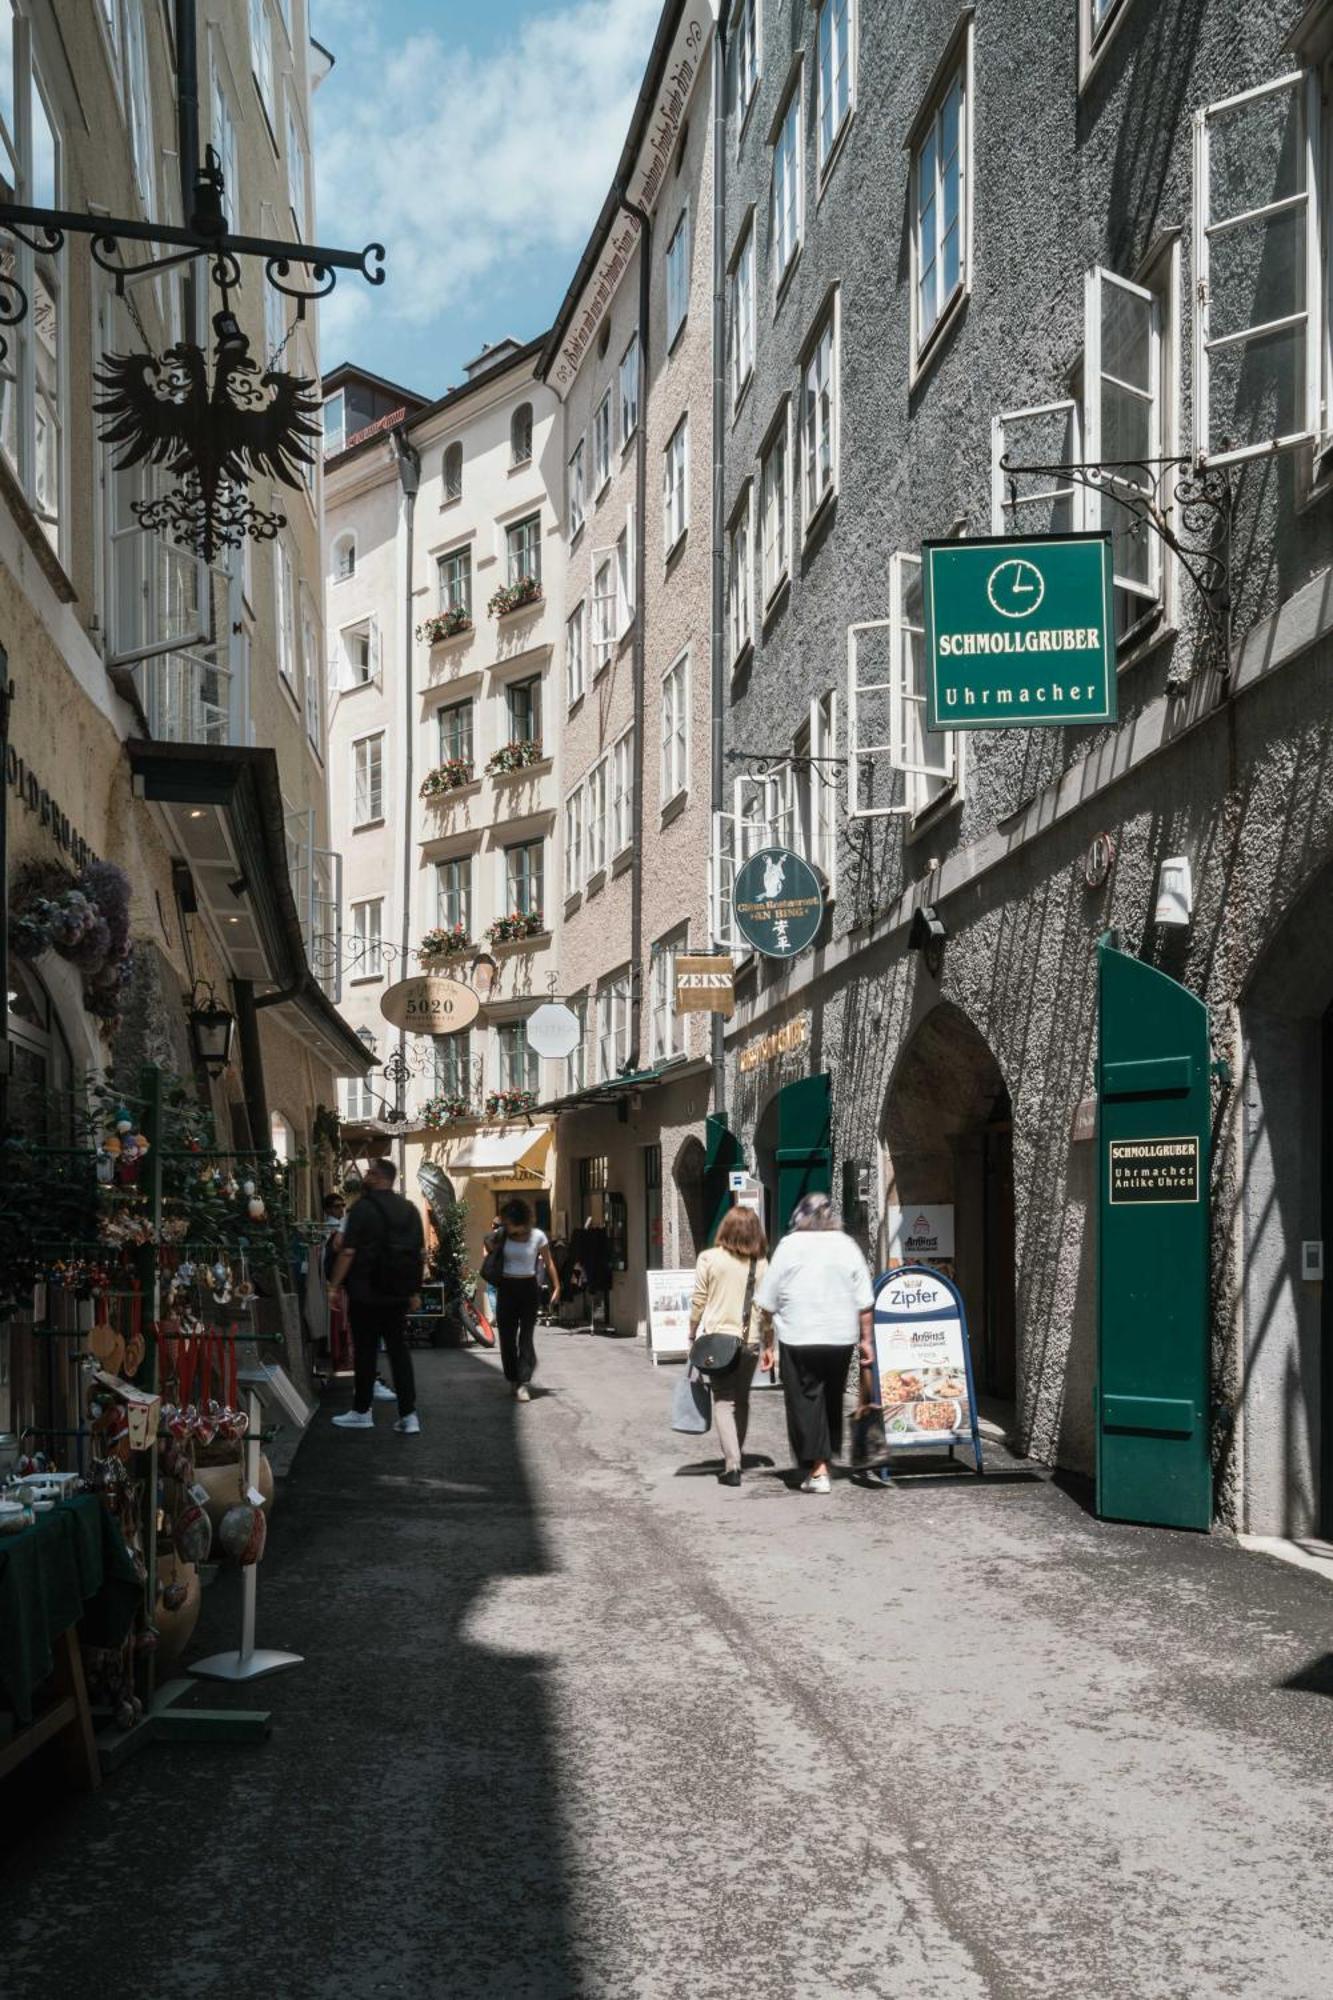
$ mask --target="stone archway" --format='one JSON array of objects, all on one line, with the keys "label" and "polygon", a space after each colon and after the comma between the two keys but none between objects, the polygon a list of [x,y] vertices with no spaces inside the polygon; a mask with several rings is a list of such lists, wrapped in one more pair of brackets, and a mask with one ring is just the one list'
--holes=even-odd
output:
[{"label": "stone archway", "polygon": [[960,1008],[942,1001],[923,1019],[901,1053],[886,1095],[880,1133],[885,1210],[880,1219],[880,1250],[888,1257],[888,1208],[924,1204],[953,1208],[955,1256],[943,1262],[965,1299],[979,1390],[1006,1402],[1014,1399],[1016,1371],[1015,1296],[1015,1247],[1011,1101],[999,1064],[984,1037]]},{"label": "stone archway", "polygon": [[705,1186],[706,1150],[698,1136],[691,1135],[686,1138],[678,1149],[672,1168],[672,1179],[677,1195],[677,1210],[680,1233],[678,1252],[681,1265],[694,1262],[708,1244],[709,1220]]}]

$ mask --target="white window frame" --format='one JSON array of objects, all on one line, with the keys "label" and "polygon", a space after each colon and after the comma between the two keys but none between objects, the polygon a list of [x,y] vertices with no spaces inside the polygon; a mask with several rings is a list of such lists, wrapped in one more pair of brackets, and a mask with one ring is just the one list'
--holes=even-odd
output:
[{"label": "white window frame", "polygon": [[[350,622],[339,630],[337,684],[339,691],[346,692],[361,686],[381,683],[381,654],[378,622],[372,615]],[[366,671],[364,676],[354,662],[351,642],[363,634],[366,640]]]},{"label": "white window frame", "polygon": [[[787,279],[800,255],[804,230],[804,66],[800,66],[785,97],[771,133],[770,198],[774,288],[775,298],[781,295]],[[791,236],[788,242],[785,221],[790,214],[792,225]],[[787,152],[787,138],[791,138],[790,161]]]},{"label": "white window frame", "polygon": [[[464,458],[462,440],[454,439],[444,446],[441,458],[441,508],[461,503],[463,494]],[[456,453],[457,483],[455,490],[451,490],[449,469],[451,458]]]},{"label": "white window frame", "polygon": [[584,885],[584,841],[585,811],[584,788],[581,782],[569,792],[564,803],[563,879],[565,896],[567,900],[580,892]]},{"label": "white window frame", "polygon": [[351,906],[353,937],[357,950],[355,980],[381,979],[383,975],[383,928],[384,898],[374,897],[353,902]]},{"label": "white window frame", "polygon": [[709,879],[709,918],[712,941],[719,948],[733,951],[741,962],[750,955],[750,948],[735,929],[732,893],[737,867],[766,845],[771,845],[778,804],[779,781],[775,773],[746,774],[733,780],[732,809],[713,811]]},{"label": "white window frame", "polygon": [[[7,329],[8,351],[0,368],[0,395],[11,400],[14,454],[5,449],[5,458],[44,536],[59,556],[69,543],[70,482],[68,462],[69,332],[64,260],[47,256],[38,261],[25,243],[15,238],[9,245],[9,274],[31,309],[23,323]],[[11,75],[14,120],[12,160],[6,147],[6,177],[12,179],[18,204],[66,206],[66,139],[55,103],[43,81],[30,18],[16,11],[12,19]],[[34,138],[39,117],[45,124],[51,137],[51,186],[46,185]],[[53,367],[48,336],[38,311],[42,291],[49,301],[55,340]],[[54,494],[44,484],[44,462],[52,467]],[[41,362],[45,350],[48,390],[43,392]],[[111,473],[108,462],[105,477],[122,479],[132,475]]]},{"label": "white window frame", "polygon": [[740,499],[730,518],[727,531],[727,623],[728,651],[731,668],[734,673],[752,650],[754,642],[753,481],[746,479]]},{"label": "white window frame", "polygon": [[689,420],[686,412],[673,430],[664,447],[663,517],[664,529],[664,558],[669,559],[689,529]]},{"label": "white window frame", "polygon": [[736,67],[738,143],[753,105],[762,71],[761,12],[758,0],[739,0],[733,32],[736,52]]},{"label": "white window frame", "polygon": [[[434,864],[434,900],[435,922],[438,927],[447,929],[460,922],[471,937],[474,912],[474,853],[469,850],[439,857]],[[446,887],[447,871],[454,871],[453,888]]]},{"label": "white window frame", "polygon": [[688,795],[691,781],[690,760],[690,652],[686,648],[662,674],[659,744],[659,807],[663,812],[677,799]]},{"label": "white window frame", "polygon": [[[435,709],[436,753],[440,762],[457,757],[475,765],[475,701],[470,697],[440,703]],[[446,717],[465,716],[466,720],[462,728],[450,733],[465,740],[465,746],[446,743]]]},{"label": "white window frame", "polygon": [[[503,525],[503,541],[506,583],[510,586],[520,582],[530,580],[536,583],[540,592],[542,588],[542,542],[543,528],[540,508],[526,511],[519,517]],[[516,566],[516,556],[520,548],[525,548],[531,560],[529,567]],[[532,536],[525,536],[522,531],[533,529]]]},{"label": "white window frame", "polygon": [[135,183],[146,216],[152,220],[156,211],[156,160],[145,10],[146,0],[125,0],[124,21],[125,102]]},{"label": "white window frame", "polygon": [[[437,612],[463,608],[470,619],[473,613],[473,570],[471,541],[466,541],[437,552],[435,559]],[[463,561],[462,575],[464,587],[461,593],[455,590],[453,581],[446,578],[446,566],[458,564],[460,557]]]},{"label": "white window frame", "polygon": [[836,894],[836,806],[839,787],[836,766],[837,724],[837,692],[832,689],[810,699],[807,721],[797,734],[792,762],[797,784],[796,812],[798,832],[793,845],[823,875],[830,899]]},{"label": "white window frame", "polygon": [[[335,537],[332,545],[333,569],[331,581],[336,585],[350,580],[356,575],[357,539],[354,531],[348,530]],[[343,558],[350,553],[350,561],[345,567]]]},{"label": "white window frame", "polygon": [[294,80],[288,79],[286,105],[287,191],[290,210],[298,239],[305,242],[309,236],[308,155],[303,131],[297,108]]},{"label": "white window frame", "polygon": [[215,56],[211,66],[211,111],[213,138],[224,180],[223,203],[232,233],[242,233],[240,193],[238,121],[229,91]]},{"label": "white window frame", "polygon": [[667,242],[665,254],[667,351],[672,351],[688,317],[690,284],[690,209],[687,200]]},{"label": "white window frame", "polygon": [[[1082,427],[1083,451],[1089,464],[1103,463],[1102,383],[1112,381],[1119,390],[1149,404],[1148,460],[1161,459],[1165,453],[1165,430],[1163,344],[1165,338],[1163,300],[1160,291],[1126,279],[1102,266],[1094,266],[1085,276],[1084,406]],[[1146,396],[1139,386],[1107,375],[1103,366],[1102,331],[1107,290],[1118,291],[1149,307],[1149,388]],[[1114,574],[1114,587],[1139,601],[1141,614],[1164,605],[1164,546],[1158,534],[1146,528],[1141,531],[1148,559],[1147,583]],[[1082,511],[1085,528],[1098,531],[1105,524],[1104,494],[1100,488],[1086,491]],[[1144,495],[1144,483],[1108,474],[1106,484],[1111,497]],[[1130,630],[1138,621],[1131,618]]]},{"label": "white window frame", "polygon": [[274,543],[275,630],[278,668],[281,678],[294,693],[297,688],[295,573],[291,552],[285,537],[279,536]]},{"label": "white window frame", "polygon": [[604,874],[606,868],[609,830],[609,765],[607,756],[603,755],[590,768],[584,781],[585,799],[585,884]]},{"label": "white window frame", "polygon": [[[385,819],[385,734],[382,729],[354,739],[352,745],[353,779],[352,784],[353,830],[376,826]],[[377,802],[372,777],[376,761],[378,765],[378,811],[369,809]],[[360,766],[364,752],[365,779],[363,787]],[[378,757],[373,753],[378,745]]]},{"label": "white window frame", "polygon": [[277,126],[274,91],[274,64],[272,26],[267,0],[250,0],[251,65],[259,100],[275,143]]},{"label": "white window frame", "polygon": [[[839,491],[840,446],[840,288],[835,288],[831,300],[822,308],[804,348],[801,367],[800,468],[803,543],[807,541]],[[812,378],[827,332],[829,336],[830,480],[816,498],[813,492],[818,433],[811,428],[812,403],[816,409],[824,391],[817,386],[812,397]]]},{"label": "white window frame", "polygon": [[677,957],[688,952],[688,925],[681,925],[654,941],[650,948],[649,984],[650,988],[650,1059],[655,1063],[670,1061],[687,1053],[688,1016],[677,1013],[675,1003],[675,970]]},{"label": "white window frame", "polygon": [[[531,464],[534,453],[535,425],[533,405],[527,400],[515,407],[510,420],[510,470],[522,468]],[[522,449],[522,440],[519,421],[526,410],[526,449]]]},{"label": "white window frame", "polygon": [[598,502],[610,481],[612,466],[612,394],[608,386],[594,409],[591,428],[592,486],[594,505]]},{"label": "white window frame", "polygon": [[617,643],[619,594],[617,580],[616,551],[613,547],[594,549],[591,556],[591,620],[590,637],[592,661],[592,677],[595,682],[609,667],[614,657]]},{"label": "white window frame", "polygon": [[[792,537],[792,398],[786,395],[776,419],[770,427],[760,454],[759,492],[760,496],[759,519],[761,592],[765,616],[790,576]],[[771,509],[770,501],[774,493],[780,497],[780,527],[776,537],[770,538]],[[779,450],[782,456],[780,479],[772,471],[775,455]],[[770,552],[776,548],[776,564],[770,576]]]},{"label": "white window frame", "polygon": [[1079,89],[1083,89],[1099,66],[1110,42],[1130,8],[1131,0],[1108,0],[1101,23],[1096,22],[1097,0],[1078,0]]},{"label": "white window frame", "polygon": [[322,677],[318,669],[320,646],[314,609],[303,589],[301,610],[300,641],[306,730],[309,741],[317,756],[322,759],[325,739]]},{"label": "white window frame", "polygon": [[[546,845],[544,836],[536,835],[529,838],[508,843],[500,850],[500,858],[502,909],[507,913],[520,911],[520,906],[517,890],[522,877],[516,879],[511,876],[511,857],[526,853],[533,848],[539,850],[536,870],[527,869],[529,886],[534,879],[538,885],[537,912],[542,920],[545,932],[550,930],[550,914],[546,906],[548,887]],[[531,887],[527,894],[531,903]]]},{"label": "white window frame", "polygon": [[[847,816],[852,821],[894,817],[919,818],[948,800],[955,804],[962,798],[964,773],[964,741],[962,732],[936,732],[943,747],[937,765],[913,757],[909,741],[910,710],[921,710],[920,736],[924,739],[925,681],[917,682],[911,640],[923,628],[907,623],[906,602],[909,574],[920,575],[920,553],[899,551],[890,558],[890,618],[857,622],[848,627],[847,728]],[[874,764],[881,759],[904,779],[900,803],[862,806],[860,776],[868,765],[873,776]],[[888,681],[864,678],[859,655],[862,634],[889,633]],[[862,698],[871,694],[881,699],[888,694],[888,740],[863,740]]]},{"label": "white window frame", "polygon": [[620,424],[620,442],[622,451],[637,429],[639,421],[639,343],[637,331],[631,338],[621,357],[618,372]]},{"label": "white window frame", "polygon": [[[1010,500],[1001,461],[1009,452],[1012,431],[1028,422],[1063,415],[1069,418],[1069,463],[1077,463],[1085,457],[1082,439],[1083,413],[1078,399],[1066,396],[1047,403],[1000,412],[992,420],[992,493],[991,522],[993,535],[1023,534],[1022,511],[1032,507],[1046,507],[1057,502],[1067,502],[1070,509],[1070,532],[1080,531],[1084,526],[1086,488],[1071,478],[1067,484],[1056,483]],[[1041,522],[1032,532],[1045,532]]]},{"label": "white window frame", "polygon": [[[839,153],[844,135],[850,124],[856,104],[857,41],[858,37],[857,0],[819,0],[814,49],[817,105],[816,110],[817,169],[821,190]],[[837,78],[836,45],[837,22],[840,16],[846,25],[846,103],[825,137],[825,67],[823,56],[825,25],[830,23],[830,72]]]},{"label": "white window frame", "polygon": [[579,599],[566,621],[565,656],[565,680],[566,706],[571,708],[584,697],[586,688],[587,644],[587,600]]},{"label": "white window frame", "polygon": [[[1320,424],[1320,396],[1324,337],[1321,323],[1324,280],[1321,239],[1321,196],[1327,184],[1320,148],[1320,84],[1316,70],[1298,70],[1202,108],[1195,113],[1194,156],[1193,277],[1195,285],[1194,368],[1195,456],[1200,464],[1226,465],[1300,446],[1315,436]],[[1305,309],[1223,335],[1211,335],[1210,252],[1214,236],[1305,207]],[[1300,142],[1304,166],[1304,190],[1228,217],[1209,219],[1211,134],[1219,119],[1284,91],[1293,91],[1301,120]],[[1244,446],[1213,448],[1213,415],[1210,398],[1212,354],[1303,325],[1304,329],[1302,420],[1294,430]]]},{"label": "white window frame", "polygon": [[[974,41],[970,13],[950,42],[909,134],[910,162],[909,190],[911,379],[915,381],[970,293],[973,258],[973,151]],[[956,82],[960,87],[958,151],[959,169],[959,276],[947,296],[941,295],[929,328],[922,325],[920,302],[922,267],[922,150],[928,133],[934,135],[933,185],[930,197],[937,219],[941,213],[942,165],[940,154],[940,128],[944,105]]]},{"label": "white window frame", "polygon": [[611,787],[608,846],[608,858],[612,863],[632,846],[634,834],[634,808],[635,786],[634,732],[632,725],[613,742],[610,755]]},{"label": "white window frame", "polygon": [[617,638],[623,638],[632,626],[635,614],[637,546],[636,539],[636,510],[632,501],[627,507],[625,523],[616,541]]},{"label": "white window frame", "polygon": [[586,440],[580,437],[570,455],[567,466],[567,514],[569,539],[573,541],[582,530],[586,517]]},{"label": "white window frame", "polygon": [[728,272],[728,317],[727,321],[728,369],[733,417],[737,411],[753,378],[756,340],[756,234],[752,211],[742,227]]},{"label": "white window frame", "polygon": [[596,997],[596,1027],[598,1082],[612,1081],[624,1071],[630,1053],[631,971],[625,967],[606,977],[598,985]]},{"label": "white window frame", "polygon": [[540,1058],[527,1041],[525,1018],[498,1022],[495,1027],[498,1081],[500,1089],[524,1090],[535,1093],[540,1090]]}]

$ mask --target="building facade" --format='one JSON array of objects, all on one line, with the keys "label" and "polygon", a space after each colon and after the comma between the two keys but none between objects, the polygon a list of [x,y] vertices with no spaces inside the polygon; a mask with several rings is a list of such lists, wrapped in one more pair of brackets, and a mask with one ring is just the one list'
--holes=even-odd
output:
[{"label": "building facade", "polygon": [[[751,958],[738,969],[738,1014],[729,1027],[729,1118],[780,1223],[800,1185],[830,1186],[882,1264],[893,1210],[948,1209],[983,1388],[1011,1408],[1021,1447],[1082,1472],[1093,1467],[1097,1304],[1097,940],[1108,932],[1208,1003],[1215,1056],[1231,1066],[1213,1085],[1212,1407],[1205,1412],[1219,1512],[1242,1530],[1293,1535],[1328,1532],[1333,1504],[1333,1375],[1323,1364],[1326,1304],[1301,1248],[1326,1236],[1329,813],[1320,781],[1327,750],[1329,499],[1327,8],[1202,6],[1185,36],[1178,16],[1131,0],[1080,0],[1059,15],[930,4],[908,10],[753,1],[725,9],[730,65],[725,233],[736,270],[755,241],[754,284],[730,286],[728,321],[754,313],[753,381],[722,441],[722,506],[733,593],[754,593],[748,651],[735,633],[725,727],[736,780],[713,845],[724,888],[736,857],[772,840],[802,848],[825,874],[830,910],[814,949],[789,965]],[[921,547],[929,539],[1106,529],[1114,535],[1118,724],[943,734],[926,730]],[[1228,588],[1205,598],[1197,550],[1221,553],[1231,508]],[[1183,859],[1193,878],[1184,926],[1179,895],[1160,903],[1163,861]],[[1167,536],[1133,522],[1156,497]],[[748,493],[756,499],[754,535],[737,545]],[[723,894],[717,942],[739,944]]]},{"label": "building facade", "polygon": [[[326,381],[326,591],[335,837],[345,853],[343,958],[349,1019],[391,1071],[346,1083],[343,1110],[355,1151],[401,1137],[409,1192],[422,1193],[421,1165],[438,1167],[468,1206],[468,1240],[475,1263],[498,1198],[524,1191],[546,1227],[551,1223],[550,1120],[538,1114],[561,1072],[527,1044],[526,1019],[560,984],[554,970],[560,921],[556,848],[555,670],[563,625],[564,564],[558,505],[560,451],[557,403],[533,374],[537,348],[503,340],[479,355],[461,386],[429,404],[344,366]],[[485,998],[478,1022],[451,1037],[400,1036],[385,1018],[380,999],[396,982],[426,970],[466,980]]]}]

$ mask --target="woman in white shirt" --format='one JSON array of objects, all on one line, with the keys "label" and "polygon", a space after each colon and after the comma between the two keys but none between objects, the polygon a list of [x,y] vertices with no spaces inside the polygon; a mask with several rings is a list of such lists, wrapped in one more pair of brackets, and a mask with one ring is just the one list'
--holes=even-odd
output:
[{"label": "woman in white shirt", "polygon": [[762,1367],[772,1367],[775,1336],[781,1347],[782,1375],[791,1452],[805,1472],[801,1491],[826,1494],[831,1490],[830,1460],[841,1450],[844,1394],[854,1348],[859,1344],[862,1365],[870,1363],[874,1298],[871,1274],[859,1247],[844,1231],[827,1195],[817,1194],[804,1197],[793,1212],[791,1231],[777,1246],[755,1297],[764,1317]]},{"label": "woman in white shirt", "polygon": [[530,1401],[529,1384],[536,1367],[534,1332],[540,1301],[537,1273],[540,1264],[548,1272],[553,1307],[560,1299],[560,1282],[545,1233],[534,1225],[531,1209],[521,1197],[512,1197],[500,1207],[498,1231],[487,1237],[487,1249],[503,1246],[502,1271],[496,1289],[496,1314],[504,1376],[514,1387],[516,1401]]}]

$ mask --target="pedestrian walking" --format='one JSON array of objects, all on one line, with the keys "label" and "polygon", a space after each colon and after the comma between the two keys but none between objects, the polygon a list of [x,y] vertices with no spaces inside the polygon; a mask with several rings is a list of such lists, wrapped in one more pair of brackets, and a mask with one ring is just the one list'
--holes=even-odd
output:
[{"label": "pedestrian walking", "polygon": [[752,1209],[738,1205],[730,1210],[718,1230],[716,1243],[697,1258],[690,1319],[690,1345],[700,1333],[725,1335],[740,1339],[740,1351],[734,1363],[723,1372],[708,1374],[714,1423],[725,1460],[719,1483],[737,1488],[742,1482],[743,1450],[748,1428],[750,1393],[759,1358],[759,1313],[755,1305],[756,1290],[768,1269],[766,1233]]},{"label": "pedestrian walking", "polygon": [[772,1366],[775,1332],[780,1351],[789,1438],[794,1458],[805,1472],[800,1490],[825,1495],[831,1490],[830,1463],[841,1450],[844,1393],[854,1348],[859,1347],[863,1366],[871,1361],[874,1293],[870,1271],[858,1246],[841,1228],[839,1217],[825,1194],[804,1196],[793,1211],[791,1231],[777,1246],[755,1297],[764,1316],[762,1366]]},{"label": "pedestrian walking", "polygon": [[352,1337],[354,1369],[354,1406],[332,1420],[337,1427],[348,1429],[372,1428],[379,1341],[387,1350],[399,1412],[394,1428],[403,1434],[417,1434],[421,1428],[416,1410],[414,1370],[406,1335],[406,1316],[423,1282],[424,1234],[419,1209],[393,1190],[397,1171],[391,1161],[377,1158],[367,1166],[361,1195],[343,1224],[343,1240],[333,1268],[331,1294],[345,1289]]},{"label": "pedestrian walking", "polygon": [[537,1364],[534,1331],[541,1298],[538,1281],[539,1268],[549,1281],[551,1309],[558,1305],[562,1292],[546,1233],[536,1226],[528,1202],[513,1196],[502,1205],[496,1228],[487,1238],[487,1252],[482,1274],[495,1285],[497,1324],[505,1379],[513,1385],[516,1401],[530,1401],[529,1385]]}]

